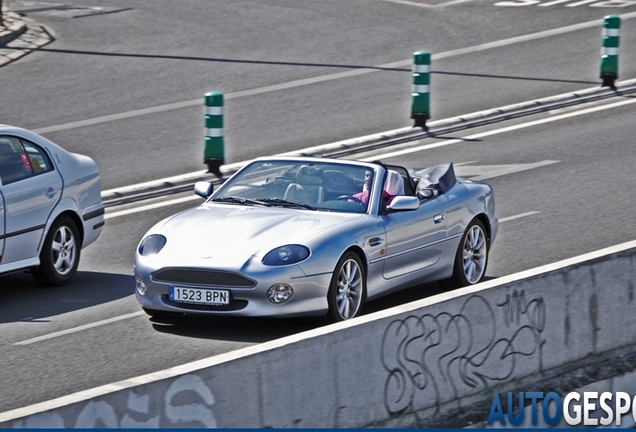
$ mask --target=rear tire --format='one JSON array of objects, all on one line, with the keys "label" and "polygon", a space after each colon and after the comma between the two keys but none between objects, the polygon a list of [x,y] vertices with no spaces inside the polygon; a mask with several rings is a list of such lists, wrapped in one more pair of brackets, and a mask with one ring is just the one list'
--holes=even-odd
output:
[{"label": "rear tire", "polygon": [[364,301],[366,300],[366,276],[362,262],[358,255],[353,252],[347,252],[341,258],[335,268],[331,281],[327,297],[329,309],[327,314],[324,318],[325,323],[331,323],[343,321],[353,318],[360,315]]},{"label": "rear tire", "polygon": [[60,286],[70,281],[76,273],[80,261],[81,241],[78,229],[72,218],[63,214],[53,222],[45,238],[40,255],[40,265],[33,273],[34,279],[43,286]]},{"label": "rear tire", "polygon": [[467,228],[463,235],[456,253],[455,257],[452,277],[439,283],[446,289],[453,289],[475,284],[480,282],[484,279],[488,262],[489,246],[485,228],[483,223],[477,219],[473,219]]}]

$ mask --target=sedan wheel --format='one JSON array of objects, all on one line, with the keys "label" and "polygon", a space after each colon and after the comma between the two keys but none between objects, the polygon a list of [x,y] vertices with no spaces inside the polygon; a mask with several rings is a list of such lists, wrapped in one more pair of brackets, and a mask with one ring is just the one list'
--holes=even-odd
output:
[{"label": "sedan wheel", "polygon": [[356,253],[349,252],[340,259],[333,274],[328,294],[329,311],[325,319],[329,322],[337,322],[347,320],[359,315],[366,296],[366,276],[360,259]]},{"label": "sedan wheel", "polygon": [[470,223],[463,236],[458,249],[455,259],[453,276],[443,284],[448,288],[455,288],[475,284],[483,280],[485,275],[488,259],[488,241],[485,228],[481,221],[475,219]]},{"label": "sedan wheel", "polygon": [[75,274],[78,266],[80,257],[81,243],[77,227],[72,219],[67,216],[61,216],[52,225],[45,239],[40,255],[40,265],[33,275],[36,280],[43,285],[52,286],[57,286],[62,285],[70,281]]}]

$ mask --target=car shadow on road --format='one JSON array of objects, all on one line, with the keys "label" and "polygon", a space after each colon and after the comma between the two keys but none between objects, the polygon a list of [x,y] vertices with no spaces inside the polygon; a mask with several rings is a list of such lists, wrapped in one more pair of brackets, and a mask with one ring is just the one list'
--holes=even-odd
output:
[{"label": "car shadow on road", "polygon": [[244,317],[218,317],[196,316],[186,316],[174,318],[149,318],[154,329],[159,332],[185,337],[201,339],[222,340],[236,342],[261,343],[277,339],[313,329],[321,326],[320,320],[313,318],[266,318]]},{"label": "car shadow on road", "polygon": [[[321,318],[317,317],[297,318],[269,318],[235,317],[182,316],[171,318],[148,318],[154,329],[159,332],[185,337],[215,340],[223,340],[239,342],[261,343],[321,327],[325,325]],[[433,282],[401,290],[397,292],[365,303],[361,314],[365,315],[408,303],[446,292],[448,292],[437,283]],[[495,279],[487,276],[486,280]]]},{"label": "car shadow on road", "polygon": [[48,317],[74,311],[120,299],[134,294],[134,288],[135,284],[133,276],[129,275],[78,271],[69,284],[59,287],[43,287],[37,284],[29,273],[21,272],[0,276],[0,323],[24,321],[44,320]]}]

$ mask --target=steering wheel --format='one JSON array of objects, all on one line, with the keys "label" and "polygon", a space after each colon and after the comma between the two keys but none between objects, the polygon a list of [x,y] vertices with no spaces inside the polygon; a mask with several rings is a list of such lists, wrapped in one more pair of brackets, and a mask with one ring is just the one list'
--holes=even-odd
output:
[{"label": "steering wheel", "polygon": [[273,184],[275,186],[286,186],[290,183],[291,183],[293,179],[289,177],[283,176],[275,176],[269,183],[269,184]]},{"label": "steering wheel", "polygon": [[355,197],[352,195],[342,195],[337,198],[337,200],[355,201],[354,202],[363,206],[366,206],[366,203],[365,203],[361,200],[359,198]]}]

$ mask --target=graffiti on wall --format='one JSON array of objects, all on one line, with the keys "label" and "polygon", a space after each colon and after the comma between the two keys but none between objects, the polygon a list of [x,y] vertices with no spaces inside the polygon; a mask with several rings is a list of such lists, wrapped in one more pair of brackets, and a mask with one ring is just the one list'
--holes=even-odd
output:
[{"label": "graffiti on wall", "polygon": [[[155,395],[139,394],[132,390],[128,391],[124,403],[109,402],[96,398],[89,401],[83,405],[78,415],[73,418],[65,418],[57,411],[50,411],[32,415],[24,419],[17,420],[11,425],[15,428],[149,428],[170,427],[195,427],[216,428],[217,424],[214,414],[211,408],[215,401],[214,395],[202,379],[194,375],[185,375],[175,379],[163,395],[158,395],[155,400]],[[155,408],[155,403],[159,408]]]},{"label": "graffiti on wall", "polygon": [[384,402],[387,412],[392,415],[401,414],[419,408],[434,407],[438,410],[441,403],[456,400],[461,396],[483,390],[496,383],[505,381],[522,368],[541,372],[543,368],[543,348],[545,341],[542,336],[546,321],[546,310],[543,297],[529,299],[522,290],[509,293],[500,302],[491,303],[484,296],[474,295],[466,299],[457,313],[442,312],[436,315],[426,314],[418,316],[413,315],[391,322],[383,334],[381,356],[382,365],[387,372],[384,387]]}]

